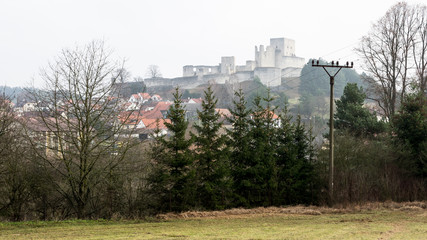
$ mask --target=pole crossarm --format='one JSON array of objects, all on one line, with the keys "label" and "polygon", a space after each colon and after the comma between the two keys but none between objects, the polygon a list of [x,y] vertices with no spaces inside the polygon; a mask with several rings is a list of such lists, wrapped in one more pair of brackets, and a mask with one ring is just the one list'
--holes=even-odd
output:
[{"label": "pole crossarm", "polygon": [[326,67],[343,68],[353,68],[353,62],[349,63],[350,62],[346,62],[346,65],[339,65],[339,64],[338,60],[337,62],[332,61],[330,65],[328,64],[319,64],[319,60],[315,61],[316,60],[312,60],[312,66],[315,67]]},{"label": "pole crossarm", "polygon": [[[333,99],[334,93],[333,84],[334,86],[334,80],[335,76],[339,73],[342,68],[353,68],[353,61],[350,65],[347,60],[346,65],[339,65],[338,60],[336,63],[332,60],[331,65],[319,64],[319,60],[316,61],[312,60],[312,67],[322,67],[329,76],[330,78],[330,129],[329,133],[330,141],[329,154],[330,158],[329,177],[329,205],[332,206],[334,201],[334,164],[334,137],[333,133],[334,125],[333,117],[334,103]],[[339,68],[334,74],[330,74],[326,68]]]}]

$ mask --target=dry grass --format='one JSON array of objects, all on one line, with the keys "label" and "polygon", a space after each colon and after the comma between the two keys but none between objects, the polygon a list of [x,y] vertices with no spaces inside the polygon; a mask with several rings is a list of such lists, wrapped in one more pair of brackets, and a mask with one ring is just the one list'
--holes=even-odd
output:
[{"label": "dry grass", "polygon": [[398,203],[389,201],[391,202],[372,202],[359,205],[353,204],[344,207],[340,206],[333,208],[313,206],[304,206],[302,205],[286,207],[263,207],[248,209],[237,208],[221,211],[190,211],[179,213],[170,213],[157,215],[158,219],[166,220],[177,219],[202,218],[228,218],[249,216],[258,215],[268,215],[266,216],[285,214],[311,215],[332,214],[337,214],[356,213],[364,211],[385,210],[419,211],[427,208],[427,202],[406,202]]}]

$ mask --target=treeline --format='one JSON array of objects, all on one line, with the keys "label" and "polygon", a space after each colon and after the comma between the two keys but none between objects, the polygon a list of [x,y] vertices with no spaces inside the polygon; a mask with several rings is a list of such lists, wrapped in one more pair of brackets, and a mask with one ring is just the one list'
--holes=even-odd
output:
[{"label": "treeline", "polygon": [[[406,97],[400,110],[394,117],[392,121],[378,120],[378,114],[367,109],[364,105],[366,94],[363,89],[355,84],[347,84],[342,97],[336,101],[337,108],[334,117],[336,130],[335,135],[335,173],[334,177],[335,187],[334,203],[343,205],[371,201],[406,201],[425,200],[427,196],[427,157],[426,153],[427,131],[427,101],[426,94],[419,91],[415,91]],[[319,153],[319,161],[327,162],[328,152],[322,149]]]},{"label": "treeline", "polygon": [[[218,210],[236,207],[278,206],[300,204],[312,204],[323,205],[327,203],[328,163],[328,145],[314,146],[309,128],[305,127],[300,117],[293,119],[286,110],[279,111],[271,103],[273,99],[267,94],[266,98],[257,97],[253,101],[254,107],[249,109],[242,91],[236,92],[230,114],[226,117],[216,110],[216,98],[209,86],[205,92],[201,109],[198,113],[199,120],[191,124],[186,120],[180,92],[176,89],[166,124],[169,134],[162,135],[160,129],[154,132],[152,141],[134,142],[126,152],[110,151],[89,166],[84,175],[78,175],[82,170],[67,172],[67,167],[71,169],[78,165],[84,167],[79,161],[78,153],[73,153],[70,165],[60,165],[61,161],[66,155],[48,163],[40,153],[47,150],[33,148],[24,127],[17,127],[16,120],[6,101],[2,101],[1,161],[0,216],[5,220],[89,218],[137,218],[161,212],[195,210]],[[408,95],[404,105],[393,122],[378,121],[376,115],[362,106],[366,95],[356,84],[348,84],[344,90],[344,95],[337,102],[336,120],[335,171],[335,192],[333,204],[342,205],[384,200],[403,201],[425,200],[427,195],[425,157],[427,137],[427,123],[426,98],[421,94]],[[84,185],[85,193],[79,196],[79,185]],[[79,177],[90,176],[79,182]],[[119,155],[121,160],[113,161]]]},{"label": "treeline", "polygon": [[[234,207],[249,207],[294,204],[315,204],[319,202],[320,183],[315,173],[315,152],[311,136],[298,118],[293,122],[287,112],[277,112],[270,97],[265,98],[257,97],[254,101],[255,108],[249,110],[242,91],[237,92],[231,114],[227,116],[216,110],[217,100],[209,86],[205,92],[202,108],[198,113],[199,120],[190,127],[185,115],[180,92],[176,89],[174,102],[169,111],[166,124],[169,135],[161,135],[159,129],[153,133],[154,140],[141,141],[130,141],[132,146],[125,151],[99,146],[97,151],[81,151],[70,143],[82,138],[71,134],[61,139],[61,133],[51,135],[63,147],[43,145],[44,137],[40,138],[41,143],[37,144],[32,126],[27,125],[16,117],[7,100],[2,100],[1,162],[0,213],[1,218],[10,220],[43,219],[135,217],[140,217],[160,212],[196,209],[216,210]],[[44,124],[53,124],[46,116]],[[88,147],[96,148],[92,139]],[[108,131],[98,126],[97,131]],[[110,141],[103,141],[103,146]],[[226,129],[224,123],[231,127]],[[115,143],[121,145],[123,140]],[[82,159],[90,164],[83,163]]]},{"label": "treeline", "polygon": [[426,147],[427,139],[427,99],[424,93],[418,92],[408,94],[401,109],[392,122],[379,118],[377,113],[363,106],[367,96],[362,88],[353,82],[345,86],[343,96],[336,102],[337,108],[334,117],[336,129],[334,185],[334,194],[332,200],[327,197],[329,174],[329,147],[327,142],[320,145],[314,145],[309,126],[305,128],[300,116],[293,119],[286,110],[278,111],[269,93],[265,98],[256,97],[253,101],[253,108],[249,108],[242,91],[236,92],[230,116],[226,120],[232,127],[221,133],[222,124],[220,114],[214,111],[216,100],[209,87],[205,93],[203,104],[203,110],[199,112],[199,122],[194,125],[195,132],[188,134],[188,124],[184,117],[179,92],[175,92],[175,102],[170,112],[171,120],[167,128],[172,131],[172,138],[158,137],[154,143],[152,159],[153,174],[149,175],[147,196],[149,200],[149,206],[156,212],[196,209],[216,210],[233,207],[247,207],[291,205],[296,204],[343,205],[375,201],[406,201],[425,200],[427,195]]},{"label": "treeline", "polygon": [[269,97],[262,99],[258,96],[254,101],[254,108],[246,109],[246,102],[242,91],[236,92],[236,98],[233,102],[234,106],[226,120],[232,127],[224,131],[224,122],[220,121],[223,116],[215,110],[217,100],[213,95],[211,87],[206,90],[202,106],[202,110],[198,112],[199,120],[194,126],[195,131],[188,134],[188,123],[185,119],[185,110],[182,105],[181,96],[177,89],[174,95],[175,99],[170,109],[169,116],[171,122],[166,124],[172,137],[161,136],[156,138],[153,147],[153,171],[148,180],[149,186],[148,195],[153,207],[158,211],[180,211],[192,209],[200,209],[215,210],[233,207],[250,207],[295,204],[313,204],[318,202],[320,183],[315,173],[315,153],[310,132],[306,130],[299,118],[293,123],[286,111],[278,113],[271,103],[273,99]]}]

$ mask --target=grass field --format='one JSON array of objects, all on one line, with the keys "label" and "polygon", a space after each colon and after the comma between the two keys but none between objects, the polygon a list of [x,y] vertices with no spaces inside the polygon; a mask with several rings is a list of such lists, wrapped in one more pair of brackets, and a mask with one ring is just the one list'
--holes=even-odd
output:
[{"label": "grass field", "polygon": [[261,208],[249,210],[231,210],[223,212],[192,212],[180,214],[173,214],[163,215],[151,221],[108,221],[104,220],[92,221],[79,220],[52,222],[20,222],[16,223],[8,222],[0,223],[0,239],[427,239],[427,211],[425,207],[409,206],[403,206],[395,208],[354,209],[348,210],[294,207],[290,208]]}]

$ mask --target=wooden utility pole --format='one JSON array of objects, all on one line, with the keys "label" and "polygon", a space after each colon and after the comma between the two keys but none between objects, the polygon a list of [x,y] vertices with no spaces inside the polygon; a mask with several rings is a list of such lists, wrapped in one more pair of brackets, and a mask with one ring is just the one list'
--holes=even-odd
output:
[{"label": "wooden utility pole", "polygon": [[[312,67],[322,67],[329,76],[330,78],[330,118],[329,141],[329,155],[330,159],[329,164],[329,205],[332,206],[334,201],[334,136],[333,132],[334,128],[333,112],[334,108],[334,102],[333,98],[334,94],[334,78],[339,72],[342,68],[353,68],[353,61],[350,66],[348,61],[345,65],[339,65],[338,60],[335,65],[333,60],[331,65],[327,65],[319,64],[319,60],[316,61],[312,60]],[[330,74],[326,68],[339,68],[334,74]]]}]

